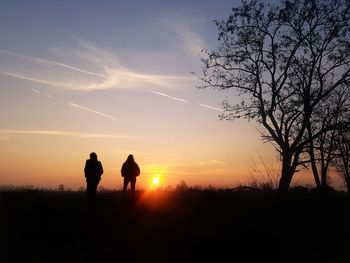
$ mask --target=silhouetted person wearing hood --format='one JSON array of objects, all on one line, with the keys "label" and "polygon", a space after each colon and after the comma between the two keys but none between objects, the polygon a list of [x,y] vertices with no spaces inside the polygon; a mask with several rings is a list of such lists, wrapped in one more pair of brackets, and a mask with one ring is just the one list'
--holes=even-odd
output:
[{"label": "silhouetted person wearing hood", "polygon": [[140,173],[140,169],[138,165],[134,160],[134,159],[133,155],[130,154],[127,159],[122,166],[121,172],[121,176],[124,177],[124,181],[123,192],[125,196],[127,188],[127,187],[129,183],[130,182],[132,194],[133,193],[135,192],[136,178]]},{"label": "silhouetted person wearing hood", "polygon": [[92,152],[91,154],[90,152],[90,159],[86,160],[84,171],[87,184],[86,192],[88,197],[94,197],[96,193],[97,187],[101,179],[101,177],[103,173],[103,168],[101,162],[97,160],[97,156],[96,153]]}]

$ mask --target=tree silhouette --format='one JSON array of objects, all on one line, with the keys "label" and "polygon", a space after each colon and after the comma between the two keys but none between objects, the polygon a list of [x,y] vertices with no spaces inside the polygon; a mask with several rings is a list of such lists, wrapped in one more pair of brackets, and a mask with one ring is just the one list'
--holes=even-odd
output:
[{"label": "tree silhouette", "polygon": [[336,153],[334,158],[332,162],[333,165],[337,171],[342,177],[347,187],[348,194],[350,194],[350,131],[349,129],[347,130],[338,132],[335,139],[335,151]]},{"label": "tree silhouette", "polygon": [[[332,123],[326,127],[315,129],[315,124],[318,120],[316,115],[317,109],[339,89],[349,88],[350,78],[350,47],[349,34],[350,2],[345,0],[292,0],[282,2],[277,6],[266,5],[257,1],[243,1],[241,7],[233,8],[231,14],[226,21],[216,21],[219,33],[219,45],[216,51],[205,51],[202,60],[204,64],[203,73],[199,78],[204,82],[199,88],[205,88],[209,87],[221,90],[233,90],[240,99],[239,103],[234,104],[227,98],[223,103],[224,111],[220,119],[234,120],[238,118],[246,118],[260,123],[263,128],[262,133],[262,139],[273,143],[281,158],[281,175],[278,187],[279,192],[286,192],[298,167],[311,162],[312,168],[316,170],[315,140],[328,131],[346,128],[346,123]],[[321,184],[318,176],[314,173],[315,182],[318,186]],[[309,158],[301,158],[305,153]]]},{"label": "tree silhouette", "polygon": [[66,191],[65,190],[64,184],[59,184],[58,188],[56,189],[60,192]]},{"label": "tree silhouette", "polygon": [[183,192],[187,191],[189,187],[188,187],[187,183],[183,180],[182,179],[180,183],[176,185],[176,188],[175,188],[177,192]]},{"label": "tree silhouette", "polygon": [[[313,148],[309,147],[309,151],[316,157],[312,160],[312,164],[314,177],[320,177],[321,185],[324,189],[328,189],[328,172],[332,165],[334,160],[339,154],[339,144],[342,140],[342,136],[346,134],[347,122],[349,121],[350,95],[350,90],[348,87],[337,89],[332,95],[322,102],[316,110],[312,127],[312,132],[314,133],[322,130],[326,130],[314,140]],[[340,125],[339,129],[331,129],[327,130],[327,127],[333,127],[336,125]],[[340,127],[342,123],[345,127]]]}]

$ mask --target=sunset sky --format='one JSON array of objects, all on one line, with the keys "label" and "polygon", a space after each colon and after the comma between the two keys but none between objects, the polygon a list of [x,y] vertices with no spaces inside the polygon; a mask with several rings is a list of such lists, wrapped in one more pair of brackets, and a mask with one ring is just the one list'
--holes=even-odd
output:
[{"label": "sunset sky", "polygon": [[226,97],[239,101],[232,94],[215,90],[200,90],[195,87],[200,83],[190,72],[201,72],[200,52],[202,48],[215,49],[218,44],[214,19],[225,19],[229,14],[231,8],[241,2],[232,0],[160,1],[25,1],[8,0],[0,2],[0,110],[0,152],[0,184],[23,185],[32,185],[40,187],[56,187],[61,184],[74,189],[85,185],[83,169],[90,152],[95,151],[105,170],[101,183],[104,187],[120,189],[121,185],[120,168],[129,153],[133,154],[141,169],[138,187],[148,188],[154,176],[160,175],[159,186],[175,185],[182,180],[191,185],[232,187],[239,182],[246,182],[244,176],[253,159],[257,160],[262,155],[268,162],[276,159],[275,150],[268,144],[262,144],[255,124],[242,120],[232,122],[220,121],[218,117],[221,111],[220,102]]}]

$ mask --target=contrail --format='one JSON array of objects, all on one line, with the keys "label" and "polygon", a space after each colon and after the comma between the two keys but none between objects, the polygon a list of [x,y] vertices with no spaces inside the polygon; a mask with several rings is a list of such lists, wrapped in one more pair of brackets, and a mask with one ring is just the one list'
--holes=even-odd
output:
[{"label": "contrail", "polygon": [[162,96],[167,97],[171,99],[176,100],[182,102],[188,103],[188,101],[184,99],[171,96],[164,93],[154,91],[150,90],[149,91],[149,92]]},{"label": "contrail", "polygon": [[25,135],[36,135],[57,136],[65,136],[69,137],[86,138],[113,138],[132,139],[137,139],[140,137],[134,136],[125,135],[109,134],[104,134],[88,133],[74,132],[55,130],[11,130],[3,129],[5,130],[0,130],[0,134],[4,134]]},{"label": "contrail", "polygon": [[69,105],[73,107],[77,108],[90,112],[94,113],[107,118],[111,119],[115,121],[118,121],[118,119],[110,115],[108,115],[98,111],[85,106],[80,105],[72,102],[69,102]]},{"label": "contrail", "polygon": [[107,77],[103,74],[93,72],[82,69],[72,66],[62,63],[54,61],[44,59],[30,56],[25,55],[14,52],[9,51],[0,49],[0,52],[3,53],[18,57],[27,59],[41,63],[44,63],[53,65],[65,68],[83,73],[87,74],[104,78],[106,78]]},{"label": "contrail", "polygon": [[[36,78],[25,76],[23,75],[10,72],[6,72],[0,71],[0,74],[16,78],[20,79],[27,80],[43,84],[51,85],[52,86],[70,88],[76,88],[73,86],[68,84],[57,82],[50,81]],[[35,92],[34,89],[33,91]]]},{"label": "contrail", "polygon": [[223,109],[218,108],[203,104],[197,104],[200,106],[208,108],[213,110],[220,111],[221,111],[222,113]]}]

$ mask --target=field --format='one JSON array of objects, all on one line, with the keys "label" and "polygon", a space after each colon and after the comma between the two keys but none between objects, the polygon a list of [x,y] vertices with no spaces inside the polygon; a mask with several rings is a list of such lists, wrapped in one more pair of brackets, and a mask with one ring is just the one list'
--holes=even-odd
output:
[{"label": "field", "polygon": [[1,222],[0,251],[1,262],[190,262],[350,262],[350,204],[347,197],[340,193],[329,196],[320,196],[313,194],[290,194],[282,198],[273,193],[267,193],[255,191],[232,192],[226,191],[151,192],[139,192],[133,200],[130,195],[123,199],[122,192],[108,192],[98,193],[95,200],[89,200],[80,192],[10,191],[0,193],[0,218]]}]

